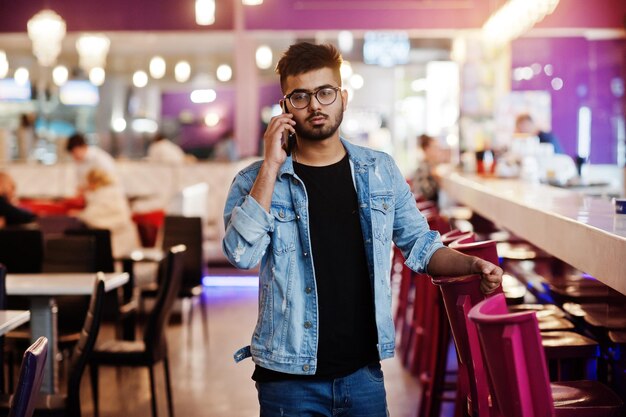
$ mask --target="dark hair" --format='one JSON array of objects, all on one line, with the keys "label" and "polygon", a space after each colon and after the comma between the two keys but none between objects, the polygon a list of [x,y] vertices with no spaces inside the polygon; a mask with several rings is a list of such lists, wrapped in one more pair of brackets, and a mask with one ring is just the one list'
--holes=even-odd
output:
[{"label": "dark hair", "polygon": [[418,137],[419,145],[421,149],[426,150],[435,140],[435,138],[431,136],[424,134],[423,134]]},{"label": "dark hair", "polygon": [[66,147],[66,151],[70,152],[74,149],[79,147],[86,146],[87,144],[85,139],[83,135],[79,133],[75,133],[74,135],[70,136],[67,142]]},{"label": "dark hair", "polygon": [[285,81],[288,76],[294,76],[311,71],[330,67],[341,86],[341,79],[340,68],[343,60],[338,50],[332,44],[324,44],[318,45],[305,42],[301,42],[292,45],[284,52],[277,65],[275,70],[280,76],[281,87],[284,93]]}]

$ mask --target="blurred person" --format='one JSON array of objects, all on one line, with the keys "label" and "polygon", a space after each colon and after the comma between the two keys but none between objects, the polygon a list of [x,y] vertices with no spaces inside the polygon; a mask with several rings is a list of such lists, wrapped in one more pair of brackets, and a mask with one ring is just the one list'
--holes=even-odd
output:
[{"label": "blurred person", "polygon": [[83,134],[77,133],[69,137],[66,146],[66,150],[70,153],[76,164],[77,182],[79,195],[83,193],[87,186],[87,173],[93,169],[97,169],[107,172],[112,182],[120,183],[117,172],[115,160],[107,152],[96,146],[88,145]]},{"label": "blurred person", "polygon": [[37,216],[30,211],[19,207],[16,192],[16,187],[15,182],[9,174],[5,172],[0,172],[0,227],[24,224],[30,223],[36,220]]},{"label": "blurred person", "polygon": [[146,159],[151,162],[174,164],[181,164],[185,162],[186,157],[184,152],[179,146],[168,139],[163,133],[159,132],[155,136],[147,151],[147,155]]},{"label": "blurred person", "polygon": [[136,226],[132,220],[130,208],[122,189],[114,181],[108,172],[99,168],[93,168],[86,175],[85,206],[84,210],[71,213],[84,222],[90,228],[108,229],[111,233],[112,249],[114,257],[121,257],[128,254],[133,250],[141,246]]},{"label": "blurred person", "polygon": [[214,146],[213,152],[213,156],[214,160],[219,161],[236,161],[238,158],[238,154],[236,145],[234,137],[234,132],[231,128],[222,135],[218,141]]},{"label": "blurred person", "polygon": [[438,201],[439,179],[435,169],[442,161],[442,151],[438,140],[430,135],[423,134],[418,137],[418,142],[421,153],[421,157],[418,163],[417,169],[412,180],[412,190],[416,198],[425,200]]},{"label": "blurred person", "polygon": [[18,154],[17,157],[20,160],[28,160],[32,149],[36,141],[36,136],[34,126],[34,114],[21,113],[20,118],[20,123],[16,131],[17,145]]},{"label": "blurred person", "polygon": [[[392,243],[400,247],[411,269],[436,275],[452,276],[481,273],[483,292],[493,292],[501,283],[502,269],[479,258],[465,255],[443,246],[438,233],[430,230],[425,219],[418,210],[409,187],[390,155],[352,144],[338,135],[349,93],[341,87],[341,56],[334,46],[303,43],[291,45],[280,59],[277,68],[284,97],[280,102],[285,112],[272,118],[264,134],[264,158],[239,172],[232,183],[224,210],[226,228],[223,249],[230,262],[238,268],[252,268],[260,262],[259,287],[259,316],[250,345],[235,353],[236,362],[251,356],[256,366],[252,378],[256,382],[261,416],[298,415],[381,417],[387,415],[387,403],[380,360],[394,356],[395,338],[391,310],[390,268]],[[283,136],[293,134],[293,140]]]},{"label": "blurred person", "polygon": [[524,113],[517,116],[515,124],[515,133],[535,136],[539,138],[540,143],[549,143],[553,145],[555,153],[564,153],[559,141],[553,133],[540,130],[535,123],[529,113]]}]

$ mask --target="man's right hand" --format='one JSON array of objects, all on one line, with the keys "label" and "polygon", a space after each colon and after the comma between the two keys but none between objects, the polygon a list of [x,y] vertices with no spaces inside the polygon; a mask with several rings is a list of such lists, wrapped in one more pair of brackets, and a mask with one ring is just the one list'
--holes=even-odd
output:
[{"label": "man's right hand", "polygon": [[282,145],[283,133],[286,131],[295,133],[293,115],[289,113],[283,113],[272,118],[269,123],[263,137],[264,143],[264,163],[269,165],[268,168],[276,170],[280,168],[286,159],[287,155]]}]

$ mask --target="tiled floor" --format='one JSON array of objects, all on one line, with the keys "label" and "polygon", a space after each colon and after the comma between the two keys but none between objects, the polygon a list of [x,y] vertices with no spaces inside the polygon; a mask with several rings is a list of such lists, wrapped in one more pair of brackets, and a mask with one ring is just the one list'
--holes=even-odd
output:
[{"label": "tiled floor", "polygon": [[[257,292],[255,288],[207,287],[204,294],[209,303],[209,323],[208,334],[203,331],[199,308],[195,308],[191,326],[178,324],[171,325],[168,330],[175,414],[180,417],[208,416],[253,417],[259,414],[254,383],[250,378],[253,368],[253,362],[248,359],[236,365],[231,357],[234,351],[248,342],[256,320],[257,302]],[[100,368],[100,416],[149,416],[150,412],[148,371],[143,369],[116,368]],[[390,413],[394,417],[414,417],[420,390],[416,380],[406,373],[396,359],[383,361]],[[167,416],[162,365],[156,368],[159,415]],[[83,407],[83,416],[91,416],[93,411],[87,371],[84,376],[81,395]],[[112,333],[110,326],[105,326],[99,337],[111,337]]]}]

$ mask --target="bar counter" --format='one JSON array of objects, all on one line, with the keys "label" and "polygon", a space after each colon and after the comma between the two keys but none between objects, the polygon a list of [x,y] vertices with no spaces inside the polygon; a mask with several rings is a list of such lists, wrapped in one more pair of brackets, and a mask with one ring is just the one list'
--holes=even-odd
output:
[{"label": "bar counter", "polygon": [[586,195],[582,189],[566,189],[514,179],[503,179],[453,172],[442,176],[442,188],[452,199],[469,207],[498,226],[507,229],[556,257],[589,274],[626,296],[626,215],[615,215],[612,202],[608,199]]}]

